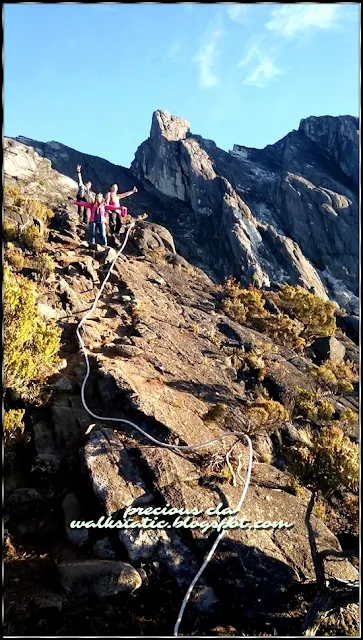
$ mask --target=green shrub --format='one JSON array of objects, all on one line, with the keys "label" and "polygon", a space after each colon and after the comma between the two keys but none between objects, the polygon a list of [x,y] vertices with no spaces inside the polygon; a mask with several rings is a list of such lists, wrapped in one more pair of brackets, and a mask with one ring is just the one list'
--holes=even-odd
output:
[{"label": "green shrub", "polygon": [[44,242],[44,237],[40,229],[35,225],[28,225],[20,232],[20,241],[23,246],[27,249],[37,252],[41,252],[43,248]]},{"label": "green shrub", "polygon": [[228,276],[225,280],[223,284],[218,286],[217,289],[222,292],[224,296],[232,299],[238,297],[242,290],[241,286],[233,276]]},{"label": "green shrub", "polygon": [[[229,276],[219,288],[223,295],[221,306],[222,310],[233,319],[242,324],[247,324],[253,328],[264,333],[281,344],[300,351],[317,337],[334,335],[336,328],[336,322],[335,318],[336,306],[332,303],[310,293],[301,287],[286,285],[277,293],[270,292],[266,293],[252,286],[245,289],[233,278]],[[268,312],[264,305],[267,294],[273,300],[281,312],[278,316]]]},{"label": "green shrub", "polygon": [[24,266],[25,260],[21,250],[15,248],[13,244],[9,242],[5,249],[5,259],[11,266],[15,271],[21,271]]},{"label": "green shrub", "polygon": [[358,381],[358,375],[355,369],[354,363],[347,361],[339,363],[335,363],[331,361],[329,361],[318,367],[313,367],[310,372],[320,385],[329,389],[335,392],[350,392],[354,390],[354,383]]},{"label": "green shrub", "polygon": [[5,183],[4,186],[4,192],[5,204],[9,203],[9,201],[13,201],[21,197],[21,192],[18,187],[13,186]]},{"label": "green shrub", "polygon": [[292,315],[304,325],[302,337],[310,341],[317,337],[324,336],[330,336],[334,334],[336,329],[335,311],[337,307],[331,302],[325,300],[314,294],[310,293],[300,286],[296,286],[284,285],[274,297],[275,302],[280,309]]},{"label": "green shrub", "polygon": [[282,422],[289,420],[289,415],[286,409],[281,403],[265,397],[265,395],[258,396],[255,400],[247,402],[246,417],[256,426],[270,427]]},{"label": "green shrub", "polygon": [[335,406],[330,402],[320,398],[318,393],[308,390],[299,388],[296,390],[295,401],[295,409],[298,414],[311,421],[317,423],[323,423],[331,420],[335,412]]},{"label": "green shrub", "polygon": [[45,223],[54,216],[54,212],[43,205],[35,199],[22,195],[20,189],[14,186],[5,184],[4,189],[5,205],[13,205],[21,209],[30,217],[37,218]]},{"label": "green shrub", "polygon": [[326,425],[312,433],[311,444],[305,443],[286,448],[285,456],[292,473],[310,487],[321,492],[324,496],[328,496],[338,489],[346,489],[357,492],[359,482],[359,445],[352,442],[338,425]]},{"label": "green shrub", "polygon": [[4,413],[3,427],[4,435],[4,460],[7,473],[14,469],[16,461],[18,445],[23,442],[24,428],[23,418],[25,411],[23,410],[9,410]]},{"label": "green shrub", "polygon": [[208,332],[206,337],[216,346],[219,348],[221,345],[221,339],[218,335],[215,330],[212,330]]},{"label": "green shrub", "polygon": [[341,416],[340,421],[344,424],[354,425],[358,425],[359,419],[359,417],[358,413],[349,408],[346,408]]},{"label": "green shrub", "polygon": [[297,350],[302,350],[305,345],[305,340],[301,335],[304,328],[302,324],[282,313],[278,315],[271,314],[265,307],[265,298],[266,294],[262,291],[250,285],[248,289],[242,288],[233,278],[228,277],[220,288],[224,297],[221,303],[222,310],[230,317],[237,322],[248,325],[262,333],[266,333],[272,339],[283,345],[289,346]]},{"label": "green shrub", "polygon": [[37,256],[33,262],[33,266],[39,271],[40,281],[43,282],[48,279],[50,275],[54,272],[55,268],[55,263],[53,259],[47,254],[44,253],[39,256]]},{"label": "green shrub", "polygon": [[61,330],[51,321],[45,322],[35,305],[36,299],[34,284],[22,276],[14,272],[9,265],[5,263],[4,268],[4,387],[13,390],[23,398],[34,398],[39,390],[39,386],[53,370],[58,361],[58,353],[60,346],[60,338]]},{"label": "green shrub", "polygon": [[4,218],[3,227],[3,233],[4,241],[5,243],[12,242],[16,239],[18,232],[17,226],[15,222],[14,222],[8,218]]},{"label": "green shrub", "polygon": [[281,314],[279,315],[268,314],[263,317],[256,317],[254,324],[254,328],[261,332],[265,333],[272,339],[284,346],[288,346],[298,351],[302,351],[306,344],[305,339],[301,336],[302,326],[298,323],[286,315]]},{"label": "green shrub", "polygon": [[237,299],[226,299],[222,301],[221,306],[222,310],[230,317],[237,322],[241,324],[245,323],[247,316],[247,312],[243,304]]}]

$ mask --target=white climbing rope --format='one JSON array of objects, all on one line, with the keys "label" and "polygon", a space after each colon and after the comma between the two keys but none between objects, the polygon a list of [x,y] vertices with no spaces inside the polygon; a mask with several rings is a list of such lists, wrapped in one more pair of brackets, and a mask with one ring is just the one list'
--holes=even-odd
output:
[{"label": "white climbing rope", "polygon": [[[174,445],[163,443],[159,441],[147,433],[140,427],[131,421],[124,419],[105,416],[100,416],[94,413],[88,406],[85,399],[85,390],[86,384],[90,375],[90,364],[86,348],[80,334],[80,329],[95,310],[98,302],[115,264],[126,245],[130,231],[135,226],[135,222],[131,222],[122,245],[111,264],[107,275],[103,281],[95,300],[91,308],[82,318],[77,327],[76,332],[86,363],[86,374],[83,381],[81,389],[81,398],[83,406],[87,413],[94,418],[100,421],[120,422],[129,425],[138,431],[158,446],[173,450],[182,450],[187,451],[196,450],[206,446],[211,445],[233,435],[240,437],[242,436],[246,439],[249,449],[249,460],[245,482],[242,494],[234,513],[238,513],[240,510],[248,490],[252,470],[253,454],[252,444],[249,436],[240,432],[231,431],[209,441],[193,445]],[[220,541],[227,531],[223,530],[216,539],[204,562],[192,582],[183,600],[181,607],[174,629],[174,636],[178,636],[178,630],[188,601],[193,589],[212,557]],[[233,479],[233,486],[236,486],[236,478],[229,459],[233,449],[236,443],[235,443],[226,455],[227,464],[231,472]],[[237,472],[240,479],[241,453],[238,458],[238,468]]]}]

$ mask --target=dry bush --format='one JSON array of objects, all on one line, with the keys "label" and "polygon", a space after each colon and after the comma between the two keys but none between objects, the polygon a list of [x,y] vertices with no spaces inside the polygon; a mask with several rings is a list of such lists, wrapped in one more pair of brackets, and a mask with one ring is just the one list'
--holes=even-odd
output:
[{"label": "dry bush", "polygon": [[166,258],[166,252],[164,248],[160,247],[159,248],[150,250],[147,252],[147,256],[155,262],[159,264],[168,264]]},{"label": "dry bush", "polygon": [[196,323],[191,323],[188,327],[189,330],[193,332],[194,335],[199,335],[200,333],[200,326]]},{"label": "dry bush", "polygon": [[39,282],[44,283],[55,270],[55,263],[51,256],[44,253],[35,258],[32,263],[32,266],[36,268],[39,273]]},{"label": "dry bush", "polygon": [[209,331],[206,337],[216,346],[219,348],[221,345],[221,338],[220,338],[215,330],[210,330],[212,331]]}]

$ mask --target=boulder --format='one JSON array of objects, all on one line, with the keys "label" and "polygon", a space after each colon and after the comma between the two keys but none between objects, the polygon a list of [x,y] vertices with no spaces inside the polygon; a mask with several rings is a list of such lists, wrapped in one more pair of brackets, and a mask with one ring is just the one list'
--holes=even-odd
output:
[{"label": "boulder", "polygon": [[75,387],[75,383],[69,377],[65,376],[59,376],[55,381],[51,383],[51,388],[61,393],[70,393],[74,391]]},{"label": "boulder", "polygon": [[326,361],[329,360],[337,364],[343,361],[345,356],[345,349],[344,345],[340,342],[333,336],[327,337],[329,336],[316,339],[311,346],[311,350],[314,354],[315,358],[317,364],[321,364]]},{"label": "boulder", "polygon": [[94,597],[102,599],[124,592],[130,593],[141,587],[142,581],[137,571],[128,563],[106,560],[82,560],[74,562],[64,562],[59,564],[58,568],[61,584],[68,598],[73,599]]},{"label": "boulder", "polygon": [[147,252],[151,250],[162,249],[170,252],[175,253],[175,247],[173,238],[168,230],[160,225],[151,223],[141,222],[136,227],[133,237],[133,243],[143,252]]}]

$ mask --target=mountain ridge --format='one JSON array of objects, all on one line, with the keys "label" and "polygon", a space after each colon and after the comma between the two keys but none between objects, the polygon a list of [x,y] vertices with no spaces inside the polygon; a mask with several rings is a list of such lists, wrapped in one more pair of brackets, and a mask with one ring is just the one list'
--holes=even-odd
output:
[{"label": "mountain ridge", "polygon": [[[83,164],[84,177],[90,178],[96,189],[106,190],[115,181],[121,191],[128,190],[136,184],[140,192],[129,201],[130,209],[138,215],[146,210],[151,220],[168,227],[175,239],[178,252],[191,262],[204,269],[211,278],[221,281],[231,273],[246,285],[253,277],[261,282],[265,273],[270,280],[284,281],[302,285],[334,300],[354,315],[358,315],[358,199],[356,175],[359,162],[357,129],[360,121],[353,116],[312,116],[301,119],[299,126],[272,145],[257,149],[235,144],[232,150],[227,152],[217,147],[215,143],[191,132],[189,122],[165,111],[154,111],[149,138],[138,147],[129,169],[95,156],[84,154],[58,142],[43,143],[21,136],[13,139],[34,149],[42,156],[50,160],[55,169],[70,177],[75,177],[75,164]],[[209,219],[207,227],[203,216]]]}]

